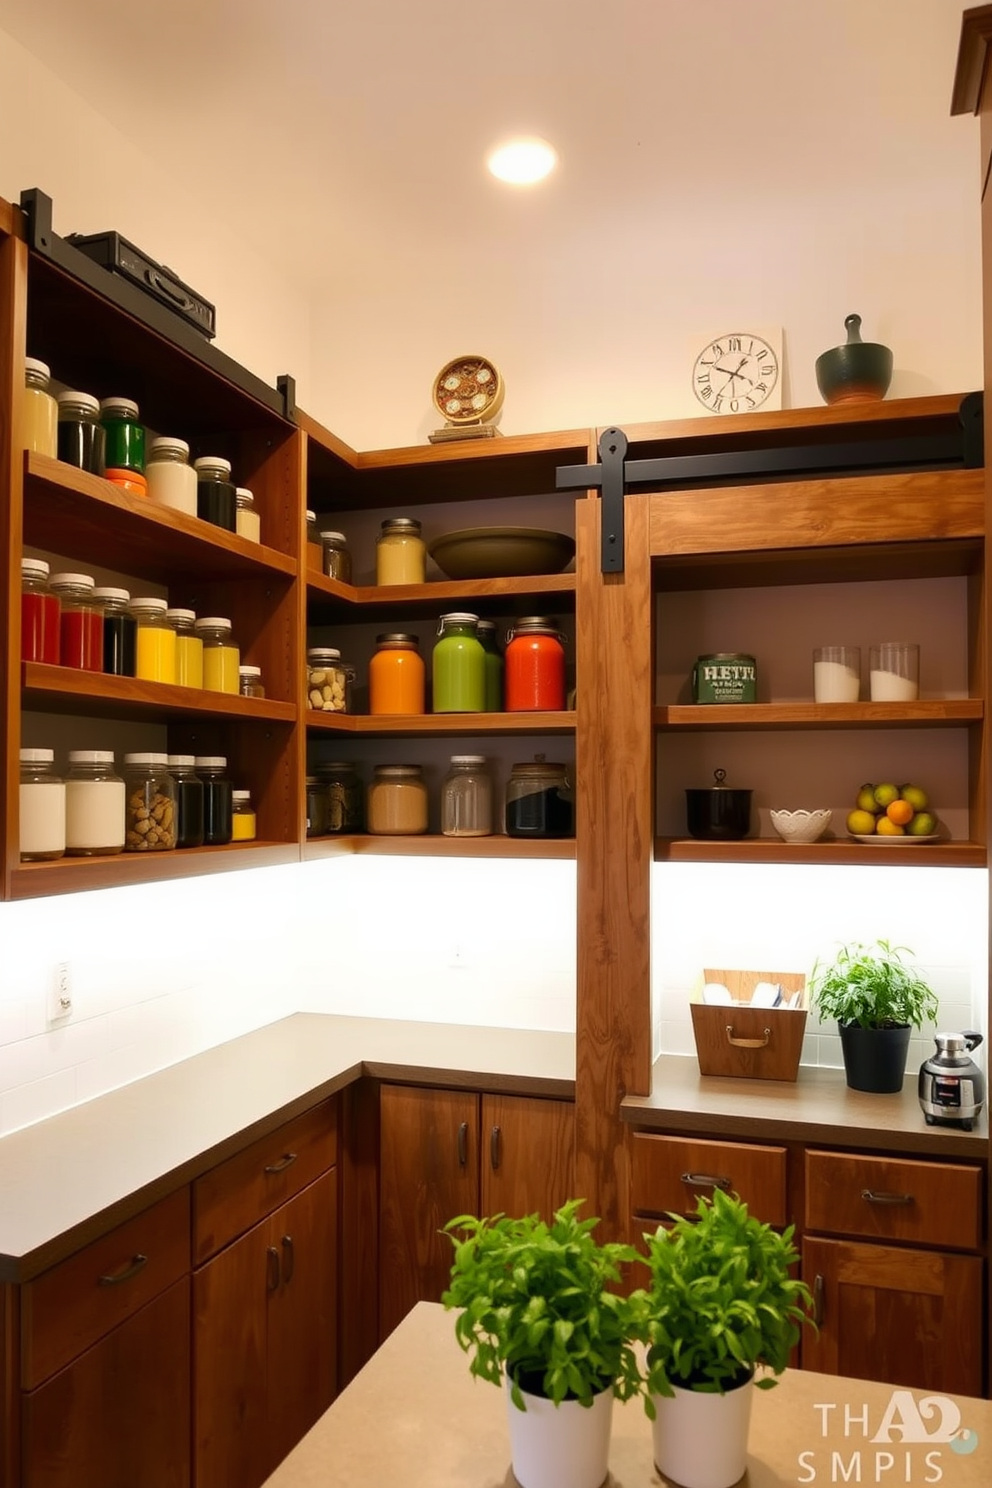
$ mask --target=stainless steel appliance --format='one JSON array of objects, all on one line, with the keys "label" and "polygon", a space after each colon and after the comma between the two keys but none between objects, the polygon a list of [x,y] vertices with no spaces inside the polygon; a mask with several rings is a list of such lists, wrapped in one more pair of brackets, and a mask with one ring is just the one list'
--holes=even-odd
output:
[{"label": "stainless steel appliance", "polygon": [[974,1032],[936,1033],[935,1038],[937,1052],[923,1063],[919,1072],[918,1095],[927,1123],[957,1126],[970,1131],[982,1108],[985,1094],[985,1081],[983,1073],[969,1055],[982,1041],[982,1035]]}]

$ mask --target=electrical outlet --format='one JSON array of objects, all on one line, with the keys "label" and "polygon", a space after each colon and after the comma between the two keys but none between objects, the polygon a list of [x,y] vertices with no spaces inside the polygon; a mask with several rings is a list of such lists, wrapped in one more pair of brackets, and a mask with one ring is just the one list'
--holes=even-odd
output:
[{"label": "electrical outlet", "polygon": [[71,1016],[73,1009],[71,987],[70,967],[68,962],[61,962],[55,966],[49,992],[47,1016],[49,1023],[63,1022]]},{"label": "electrical outlet", "polygon": [[460,941],[456,941],[451,944],[448,960],[448,967],[455,969],[463,969],[467,963],[466,949],[464,943]]}]

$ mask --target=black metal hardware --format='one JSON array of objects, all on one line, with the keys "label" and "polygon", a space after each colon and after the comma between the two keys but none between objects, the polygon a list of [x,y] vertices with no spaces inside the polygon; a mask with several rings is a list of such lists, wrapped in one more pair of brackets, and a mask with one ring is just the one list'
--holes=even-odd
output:
[{"label": "black metal hardware", "polygon": [[296,416],[296,387],[295,380],[290,374],[282,374],[277,377],[276,384],[277,389],[282,398],[283,407],[282,412],[287,421],[295,422]]},{"label": "black metal hardware", "polygon": [[298,1153],[293,1152],[288,1152],[274,1163],[266,1165],[263,1170],[265,1174],[270,1175],[281,1173],[297,1160]]},{"label": "black metal hardware", "polygon": [[860,1196],[869,1203],[884,1205],[911,1205],[914,1201],[913,1195],[892,1193],[863,1189]]},{"label": "black metal hardware", "polygon": [[131,1261],[118,1273],[100,1275],[97,1282],[101,1286],[108,1286],[117,1285],[127,1281],[141,1271],[148,1262],[148,1256],[140,1253],[134,1255]]},{"label": "black metal hardware", "polygon": [[814,1280],[813,1289],[814,1308],[813,1321],[817,1327],[822,1326],[825,1314],[825,1281],[822,1274],[817,1274]]},{"label": "black metal hardware", "polygon": [[458,1159],[460,1166],[465,1167],[467,1163],[467,1152],[468,1122],[463,1122],[459,1124],[457,1139],[457,1149]]},{"label": "black metal hardware", "polygon": [[282,1244],[285,1260],[283,1270],[284,1279],[288,1284],[292,1279],[295,1269],[295,1252],[293,1238],[289,1234],[282,1236]]},{"label": "black metal hardware", "polygon": [[494,1125],[491,1130],[490,1137],[490,1159],[492,1171],[499,1170],[501,1159],[501,1130],[498,1125]]},{"label": "black metal hardware", "polygon": [[731,1187],[731,1179],[725,1176],[694,1172],[686,1172],[681,1175],[681,1183],[695,1187],[705,1187],[718,1188],[724,1191],[729,1191]]},{"label": "black metal hardware", "polygon": [[267,1290],[272,1293],[278,1289],[280,1281],[280,1259],[278,1250],[273,1246],[269,1246],[266,1250]]}]

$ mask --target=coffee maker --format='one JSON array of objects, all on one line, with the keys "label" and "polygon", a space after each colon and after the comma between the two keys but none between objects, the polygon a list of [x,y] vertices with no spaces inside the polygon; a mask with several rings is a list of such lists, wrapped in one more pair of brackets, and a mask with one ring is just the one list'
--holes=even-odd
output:
[{"label": "coffee maker", "polygon": [[982,1035],[974,1032],[936,1033],[935,1038],[937,1052],[923,1063],[919,1071],[918,1096],[927,1123],[954,1126],[970,1131],[982,1108],[985,1092],[985,1080],[982,1072],[969,1055],[982,1041]]}]

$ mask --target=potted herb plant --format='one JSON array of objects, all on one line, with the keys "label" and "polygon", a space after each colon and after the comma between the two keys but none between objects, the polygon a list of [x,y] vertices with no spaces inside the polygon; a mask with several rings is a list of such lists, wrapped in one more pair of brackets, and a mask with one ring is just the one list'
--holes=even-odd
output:
[{"label": "potted herb plant", "polygon": [[[745,1202],[716,1189],[711,1198],[699,1198],[696,1217],[670,1215],[672,1224],[644,1236],[651,1285],[630,1295],[633,1336],[645,1346],[646,1385],[645,1408],[653,1423],[654,1460],[660,1472],[687,1488],[728,1488],[744,1474],[753,1387],[770,1388],[786,1366],[813,1303],[808,1287],[793,1274],[799,1255],[792,1242],[792,1226],[780,1233],[750,1214]],[[759,1367],[772,1373],[755,1377]]]},{"label": "potted herb plant", "polygon": [[469,1355],[472,1375],[506,1388],[513,1471],[521,1488],[599,1488],[607,1475],[613,1397],[629,1399],[643,1388],[637,1359],[630,1341],[629,1300],[610,1289],[621,1279],[621,1265],[638,1257],[633,1247],[619,1243],[598,1243],[592,1234],[599,1220],[578,1218],[582,1200],[570,1200],[556,1212],[550,1224],[533,1214],[519,1218],[459,1216],[444,1228],[455,1246],[450,1285],[441,1300],[446,1307],[460,1309],[454,1325],[458,1342]]},{"label": "potted herb plant", "polygon": [[831,965],[821,968],[817,961],[810,979],[811,1000],[821,1020],[834,1019],[838,1022],[847,1083],[850,1088],[877,1093],[894,1093],[902,1089],[911,1030],[937,1017],[938,999],[920,972],[904,962],[905,947],[895,947],[881,938],[872,945],[853,942],[840,948]]}]

